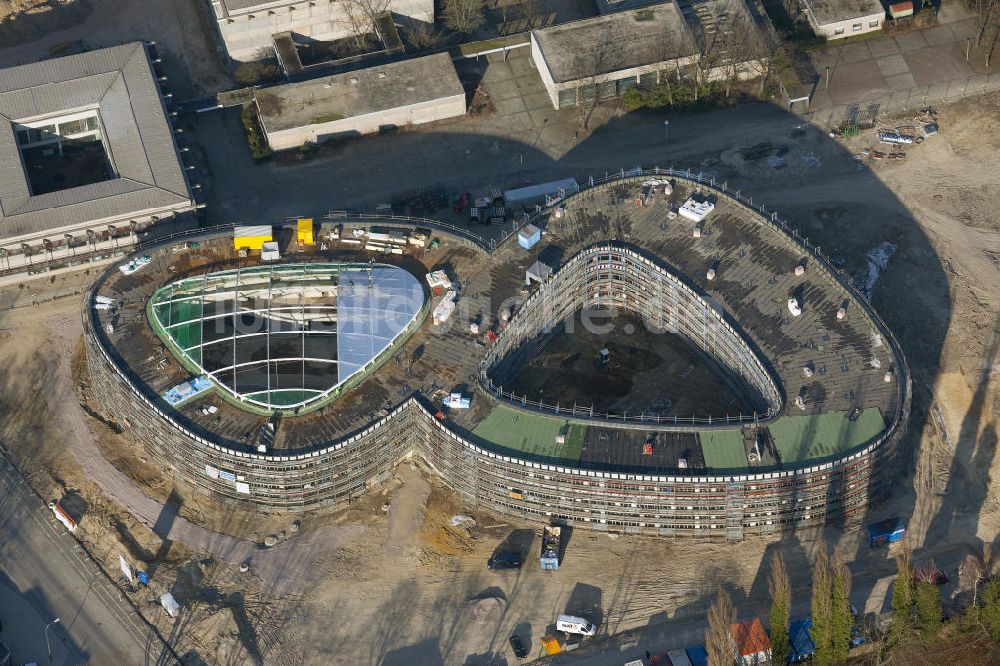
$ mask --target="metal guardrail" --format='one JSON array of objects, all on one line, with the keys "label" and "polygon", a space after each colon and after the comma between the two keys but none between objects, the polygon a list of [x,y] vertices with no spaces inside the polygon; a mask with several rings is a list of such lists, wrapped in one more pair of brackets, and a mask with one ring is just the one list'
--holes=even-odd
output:
[{"label": "metal guardrail", "polygon": [[[588,177],[579,191],[562,198],[549,201],[547,206],[516,220],[496,238],[488,239],[458,226],[426,218],[392,215],[330,211],[314,218],[352,222],[376,222],[383,225],[428,228],[457,236],[470,242],[488,254],[494,254],[525,225],[538,221],[553,207],[569,199],[602,186],[629,183],[649,177],[671,177],[709,188],[718,194],[760,215],[762,223],[781,233],[815,259],[857,302],[885,337],[899,367],[897,396],[893,423],[878,439],[839,460],[852,459],[871,452],[890,438],[905,420],[912,393],[909,368],[898,341],[886,323],[871,305],[868,299],[854,284],[846,272],[838,268],[807,238],[802,238],[787,221],[737,190],[730,189],[725,181],[718,183],[714,177],[687,170],[636,167],[607,173],[600,178]],[[213,237],[232,232],[237,224],[226,224],[174,233],[166,236],[140,240],[137,253],[179,241]],[[96,313],[87,306],[107,278],[118,267],[116,263],[108,267],[103,275],[95,281],[84,309],[92,318]],[[96,318],[90,322],[95,335],[103,339],[103,332]],[[829,462],[801,469],[826,468],[836,463]],[[221,451],[227,448],[205,441],[211,447]],[[233,455],[254,456],[233,450]],[[105,348],[105,356],[115,366]],[[483,389],[493,392],[488,384]],[[102,339],[102,348],[109,341]],[[191,433],[199,442],[203,439]]]},{"label": "metal guardrail", "polygon": [[[762,222],[804,249],[809,256],[817,261],[859,304],[890,344],[894,360],[900,368],[894,422],[885,432],[886,437],[894,431],[905,416],[902,411],[909,402],[911,393],[909,368],[898,341],[886,323],[872,306],[866,295],[857,288],[847,273],[833,265],[832,261],[822,253],[819,247],[800,235],[787,221],[737,190],[732,190],[725,181],[718,183],[714,176],[706,177],[689,169],[682,171],[672,167],[645,169],[638,166],[631,169],[622,169],[599,178],[590,177],[579,190],[561,199],[552,200],[547,208],[539,210],[528,216],[509,233],[496,243],[497,249],[523,225],[536,221],[551,208],[588,191],[607,185],[631,183],[649,178],[667,177],[680,179],[705,187],[761,216]],[[565,416],[583,417],[579,409],[569,410],[516,396],[495,385],[481,372],[480,383],[483,389],[513,405]],[[663,423],[650,417],[606,414],[595,414],[592,420],[602,423]],[[701,419],[691,418],[688,422],[678,417],[677,424],[713,426],[724,419]],[[725,417],[724,424],[734,426],[747,423],[746,417]],[[750,422],[759,422],[765,418],[754,415]]]}]

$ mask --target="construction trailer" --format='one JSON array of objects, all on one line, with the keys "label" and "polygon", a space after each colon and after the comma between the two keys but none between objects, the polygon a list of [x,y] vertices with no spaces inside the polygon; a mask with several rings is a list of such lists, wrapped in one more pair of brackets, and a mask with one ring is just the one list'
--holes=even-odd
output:
[{"label": "construction trailer", "polygon": [[518,232],[518,244],[525,249],[531,249],[540,241],[541,235],[541,230],[530,223]]},{"label": "construction trailer", "polygon": [[313,218],[300,218],[297,222],[297,242],[300,247],[314,244],[313,223]]},{"label": "construction trailer", "polygon": [[261,225],[259,226],[238,226],[234,228],[234,250],[245,250],[260,251],[265,243],[274,241],[271,226]]},{"label": "construction trailer", "polygon": [[567,195],[579,191],[580,187],[575,179],[568,178],[535,185],[531,185],[505,191],[503,197],[507,206],[511,208],[526,207],[538,205],[547,206],[550,201],[560,199]]}]

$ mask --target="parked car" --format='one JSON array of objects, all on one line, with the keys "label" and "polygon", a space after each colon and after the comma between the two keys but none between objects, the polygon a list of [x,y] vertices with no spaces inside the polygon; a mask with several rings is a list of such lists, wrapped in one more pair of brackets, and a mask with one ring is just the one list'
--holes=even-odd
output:
[{"label": "parked car", "polygon": [[528,650],[521,639],[517,634],[512,634],[509,638],[509,643],[512,650],[518,659],[525,659],[528,655]]},{"label": "parked car", "polygon": [[501,570],[520,569],[523,563],[523,559],[520,553],[505,551],[496,553],[488,560],[488,568],[494,571]]}]

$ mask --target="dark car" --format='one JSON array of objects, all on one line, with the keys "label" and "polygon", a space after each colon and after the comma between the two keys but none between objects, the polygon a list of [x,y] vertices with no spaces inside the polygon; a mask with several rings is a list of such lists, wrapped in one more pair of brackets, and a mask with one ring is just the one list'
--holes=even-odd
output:
[{"label": "dark car", "polygon": [[495,554],[488,560],[488,568],[495,571],[497,570],[520,569],[523,563],[523,559],[520,553],[514,552],[500,552]]},{"label": "dark car", "polygon": [[512,650],[518,659],[525,659],[528,655],[528,651],[520,637],[516,634],[512,634],[509,638],[509,643]]}]

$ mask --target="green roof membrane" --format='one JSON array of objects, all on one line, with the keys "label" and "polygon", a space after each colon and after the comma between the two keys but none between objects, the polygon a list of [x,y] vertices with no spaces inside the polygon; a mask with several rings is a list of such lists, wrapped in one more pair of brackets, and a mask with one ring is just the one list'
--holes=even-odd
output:
[{"label": "green roof membrane", "polygon": [[318,264],[283,264],[215,272],[176,281],[157,290],[149,302],[152,327],[190,372],[204,375],[243,404],[270,409],[297,409],[334,395],[335,388],[375,367],[380,355],[419,325],[419,316],[424,310],[424,292],[417,277],[394,265]]},{"label": "green roof membrane", "polygon": [[[491,444],[519,453],[532,455],[547,459],[551,462],[576,463],[580,460],[586,430],[585,426],[568,423],[564,420],[520,411],[503,406],[497,406],[489,414],[473,431],[474,435]],[[565,434],[565,444],[557,444],[556,439],[559,434]]]},{"label": "green roof membrane", "polygon": [[856,420],[850,421],[848,412],[838,411],[806,416],[784,416],[769,427],[770,431],[783,463],[790,464],[839,456],[848,451],[864,444],[880,434],[887,427],[879,408],[868,408],[861,412]]},{"label": "green roof membrane", "polygon": [[743,469],[749,467],[741,430],[735,430],[722,430],[701,432],[699,435],[706,466],[710,469],[726,470]]}]

